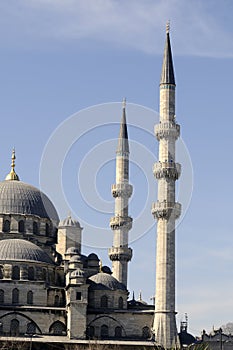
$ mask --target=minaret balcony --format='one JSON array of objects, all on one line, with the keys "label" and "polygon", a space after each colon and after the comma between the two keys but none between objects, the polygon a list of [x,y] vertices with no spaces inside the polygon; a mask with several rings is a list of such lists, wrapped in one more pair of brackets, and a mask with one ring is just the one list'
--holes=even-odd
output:
[{"label": "minaret balcony", "polygon": [[112,190],[112,196],[115,198],[119,197],[130,198],[132,194],[133,190],[133,186],[127,183],[118,183],[120,184],[116,184],[112,185],[111,192]]},{"label": "minaret balcony", "polygon": [[170,161],[164,162],[159,162],[161,161],[157,162],[156,162],[153,167],[153,173],[157,180],[158,179],[164,178],[176,180],[180,177],[181,171],[181,164]]},{"label": "minaret balcony", "polygon": [[167,138],[174,138],[176,141],[180,135],[180,125],[175,123],[176,122],[160,122],[159,124],[155,125],[154,131],[157,139],[159,141],[160,139]]},{"label": "minaret balcony", "polygon": [[157,202],[152,203],[152,213],[156,219],[169,219],[172,213],[173,214],[174,214],[175,219],[178,219],[181,213],[181,204],[177,202],[175,203],[173,203],[165,201],[161,202],[157,201]]},{"label": "minaret balcony", "polygon": [[133,221],[131,217],[130,217],[115,216],[110,219],[110,226],[112,230],[118,230],[122,228],[129,230],[132,228],[132,221]]},{"label": "minaret balcony", "polygon": [[108,254],[111,261],[125,261],[127,262],[131,260],[132,256],[132,249],[127,247],[111,247],[110,249],[109,247]]}]

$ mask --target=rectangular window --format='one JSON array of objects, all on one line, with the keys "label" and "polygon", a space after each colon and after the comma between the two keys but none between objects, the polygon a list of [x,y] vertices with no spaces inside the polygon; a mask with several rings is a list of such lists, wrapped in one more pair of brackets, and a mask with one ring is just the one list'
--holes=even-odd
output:
[{"label": "rectangular window", "polygon": [[76,292],[76,300],[81,300],[81,292]]}]

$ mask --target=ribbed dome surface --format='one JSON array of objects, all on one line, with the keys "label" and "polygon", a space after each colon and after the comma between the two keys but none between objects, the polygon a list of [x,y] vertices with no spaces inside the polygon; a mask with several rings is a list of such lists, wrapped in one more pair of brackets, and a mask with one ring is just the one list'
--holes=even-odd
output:
[{"label": "ribbed dome surface", "polygon": [[49,218],[54,220],[58,222],[59,220],[58,215],[55,208],[52,203],[45,194],[38,189],[21,181],[16,181],[12,180],[10,181],[4,181],[0,182],[0,214],[17,214],[34,215],[38,216],[42,218]]},{"label": "ribbed dome surface", "polygon": [[0,261],[4,260],[5,261],[13,260],[20,261],[31,261],[48,263],[50,264],[54,264],[51,258],[39,247],[31,242],[25,240],[19,239],[7,239],[5,240],[1,240],[0,243]]},{"label": "ribbed dome surface", "polygon": [[67,226],[81,228],[80,223],[76,220],[74,219],[70,216],[68,216],[68,217],[61,221],[60,220],[59,226]]},{"label": "ribbed dome surface", "polygon": [[121,283],[116,279],[112,276],[106,273],[102,272],[99,273],[94,275],[89,278],[89,280],[91,283],[91,284],[90,288],[94,290],[126,290],[126,289],[125,285]]}]

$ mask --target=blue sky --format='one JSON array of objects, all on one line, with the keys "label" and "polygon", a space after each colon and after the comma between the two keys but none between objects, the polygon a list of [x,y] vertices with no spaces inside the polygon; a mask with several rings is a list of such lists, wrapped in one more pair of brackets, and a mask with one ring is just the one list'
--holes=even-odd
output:
[{"label": "blue sky", "polygon": [[[130,238],[135,257],[129,265],[129,289],[137,295],[141,289],[143,298],[148,301],[154,292],[155,276],[155,225],[149,209],[151,199],[156,201],[156,183],[153,179],[152,164],[156,160],[158,147],[153,131],[153,116],[156,123],[159,100],[159,82],[165,36],[165,23],[169,18],[171,22],[171,37],[177,85],[177,120],[181,126],[182,138],[178,160],[182,162],[183,172],[178,189],[185,212],[177,227],[177,325],[188,312],[190,332],[198,336],[203,328],[208,331],[232,320],[233,302],[232,296],[233,284],[232,188],[231,177],[233,171],[232,158],[233,141],[232,136],[233,26],[231,17],[233,5],[232,1],[165,0],[161,1],[66,0],[0,1],[0,105],[1,127],[0,150],[0,175],[3,180],[9,168],[11,149],[15,145],[17,158],[17,171],[23,181],[42,187],[54,202],[62,219],[70,209],[84,227],[85,253],[96,249],[105,264],[109,264],[106,247],[111,245],[112,233],[107,224],[114,204],[110,191],[111,184],[115,183],[114,164],[116,141],[121,113],[121,99],[127,97],[127,116],[131,141],[131,179],[134,189],[130,212],[135,222]],[[59,184],[62,194],[58,193],[55,184]],[[191,193],[191,203],[187,204]],[[60,159],[62,150],[65,156]]]}]

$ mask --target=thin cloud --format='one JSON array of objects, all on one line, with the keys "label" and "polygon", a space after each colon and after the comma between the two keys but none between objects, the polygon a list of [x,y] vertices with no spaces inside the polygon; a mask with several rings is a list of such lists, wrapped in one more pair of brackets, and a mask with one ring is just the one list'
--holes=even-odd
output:
[{"label": "thin cloud", "polygon": [[218,10],[210,11],[211,2],[176,0],[143,0],[126,1],[116,0],[33,0],[19,0],[8,2],[0,2],[0,42],[5,45],[18,46],[29,48],[47,47],[54,43],[62,45],[70,41],[76,45],[80,42],[90,44],[106,45],[110,47],[135,50],[151,54],[160,54],[164,39],[164,30],[167,19],[171,19],[175,53],[185,55],[195,55],[213,57],[233,57],[233,45],[231,36],[221,18],[217,18]]}]

